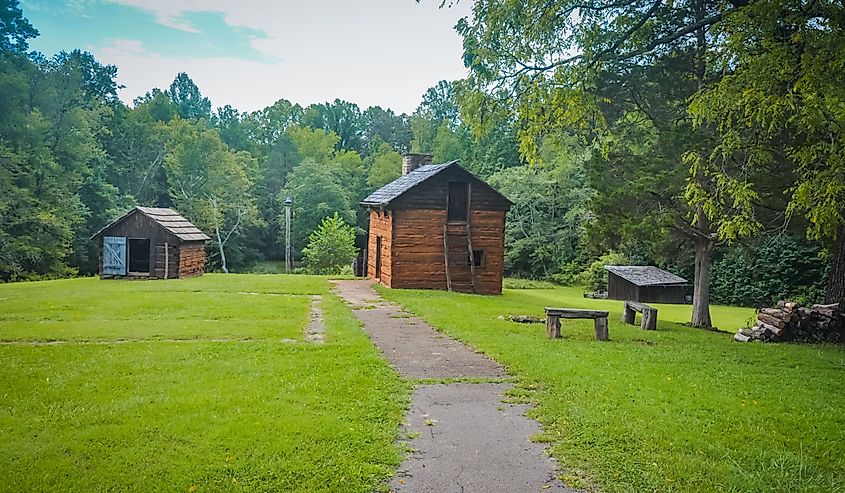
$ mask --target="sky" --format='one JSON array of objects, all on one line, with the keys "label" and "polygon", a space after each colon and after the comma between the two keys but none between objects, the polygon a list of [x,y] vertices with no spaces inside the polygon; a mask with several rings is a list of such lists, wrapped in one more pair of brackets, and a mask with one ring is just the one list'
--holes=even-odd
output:
[{"label": "sky", "polygon": [[439,8],[439,0],[267,0],[19,0],[24,14],[42,35],[30,41],[30,48],[48,55],[77,48],[92,52],[101,63],[117,65],[121,99],[127,103],[155,87],[167,89],[178,72],[186,71],[216,108],[228,104],[242,111],[257,111],[282,98],[304,105],[342,99],[356,103],[362,108],[377,105],[402,113],[413,113],[426,89],[443,80],[455,80],[467,75],[462,63],[461,37],[453,29],[459,18],[471,15],[471,0],[463,0],[451,7]]}]

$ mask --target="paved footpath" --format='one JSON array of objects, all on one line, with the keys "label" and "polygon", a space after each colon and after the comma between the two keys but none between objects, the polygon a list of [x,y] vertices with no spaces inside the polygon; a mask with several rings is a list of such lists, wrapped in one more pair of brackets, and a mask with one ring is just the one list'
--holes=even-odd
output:
[{"label": "paved footpath", "polygon": [[[502,492],[570,492],[556,476],[556,462],[546,455],[544,445],[530,442],[529,437],[541,431],[538,423],[524,416],[526,405],[502,404],[502,396],[512,385],[504,383],[454,383],[448,384],[418,385],[413,395],[411,407],[402,426],[406,433],[417,437],[409,442],[413,452],[401,465],[398,473],[391,483],[391,490],[398,493],[435,492],[441,493]],[[371,281],[335,281],[337,294],[349,304],[371,339],[402,376],[409,379],[470,378],[494,380],[506,377],[504,369],[494,361],[437,331],[420,319],[404,312],[400,306],[386,301],[373,290]]]}]

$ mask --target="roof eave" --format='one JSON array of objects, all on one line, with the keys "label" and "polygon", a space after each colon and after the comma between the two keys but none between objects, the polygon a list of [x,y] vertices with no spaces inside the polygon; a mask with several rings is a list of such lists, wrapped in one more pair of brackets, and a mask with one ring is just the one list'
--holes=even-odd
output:
[{"label": "roof eave", "polygon": [[108,224],[103,227],[91,236],[88,241],[94,240],[102,234],[108,229],[116,225],[125,219],[129,217],[132,213],[136,211],[140,211],[137,206],[135,206],[127,212]]}]

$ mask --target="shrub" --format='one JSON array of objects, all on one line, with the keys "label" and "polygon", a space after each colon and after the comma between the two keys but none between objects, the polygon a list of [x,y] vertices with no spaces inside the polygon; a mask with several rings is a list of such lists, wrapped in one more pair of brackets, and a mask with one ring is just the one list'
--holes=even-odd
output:
[{"label": "shrub", "polygon": [[713,262],[710,287],[711,301],[715,303],[748,306],[770,305],[780,300],[791,300],[806,304],[822,301],[824,294],[824,289],[826,278],[826,262],[820,256],[819,246],[793,234],[763,237],[753,245],[733,247]]},{"label": "shrub", "polygon": [[325,217],[321,222],[318,228],[309,235],[309,245],[302,251],[306,264],[306,272],[313,274],[341,274],[344,268],[350,265],[357,254],[357,249],[355,245],[355,231],[335,212],[333,216]]},{"label": "shrub", "polygon": [[604,266],[609,265],[625,265],[629,264],[629,260],[624,254],[613,252],[608,252],[595,261],[591,263],[587,269],[579,275],[577,279],[579,283],[588,289],[595,291],[606,290],[608,285],[608,276]]}]

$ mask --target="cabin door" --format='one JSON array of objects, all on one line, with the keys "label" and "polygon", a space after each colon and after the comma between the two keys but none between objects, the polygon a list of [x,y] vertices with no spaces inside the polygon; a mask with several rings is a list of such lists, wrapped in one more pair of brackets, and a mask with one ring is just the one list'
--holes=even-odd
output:
[{"label": "cabin door", "polygon": [[110,275],[126,275],[126,237],[121,237],[105,236],[103,239],[103,274]]},{"label": "cabin door", "polygon": [[127,241],[129,245],[128,252],[129,261],[128,265],[130,273],[150,274],[150,238],[139,239],[131,238]]},{"label": "cabin door", "polygon": [[376,239],[375,254],[375,279],[380,279],[381,277],[382,248],[382,237],[377,235]]}]

